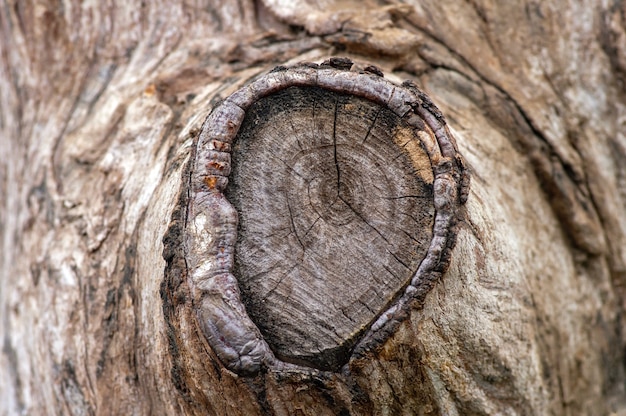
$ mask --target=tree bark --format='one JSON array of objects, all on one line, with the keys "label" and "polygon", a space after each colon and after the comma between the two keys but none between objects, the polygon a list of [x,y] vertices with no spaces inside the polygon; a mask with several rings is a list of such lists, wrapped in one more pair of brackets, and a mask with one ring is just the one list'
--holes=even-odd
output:
[{"label": "tree bark", "polygon": [[[542,414],[571,415],[626,414],[626,134],[626,2],[580,2],[406,1],[215,1],[204,3],[50,3],[6,1],[0,12],[0,335],[0,414],[460,414]],[[250,145],[232,149],[233,171],[227,195],[240,217],[236,271],[247,311],[274,353],[292,364],[243,374],[227,366],[204,329],[185,256],[190,198],[189,180],[204,120],[226,97],[277,66],[292,67],[305,60],[320,63],[336,55],[349,57],[359,70],[375,64],[397,86],[407,79],[425,91],[443,114],[471,177],[470,195],[460,211],[448,268],[378,346],[344,361],[363,332],[407,283],[407,276],[400,277],[393,290],[366,298],[354,291],[336,292],[334,302],[363,303],[352,318],[372,309],[356,338],[344,337],[344,352],[330,358],[291,356],[293,339],[334,348],[324,323],[349,334],[348,319],[321,313],[317,329],[291,319],[305,307],[317,312],[315,303],[287,303],[288,294],[273,290],[272,311],[259,302],[273,287],[269,281],[240,280],[266,272],[275,263],[287,269],[293,244],[325,250],[313,240],[263,239],[260,244],[287,244],[268,264],[260,264],[248,239],[255,207],[245,197],[259,187],[286,183],[266,169],[272,146],[295,147],[249,127]],[[357,175],[351,159],[366,151],[351,143],[333,143],[317,158],[322,185],[313,200],[334,208],[333,217],[357,224],[359,198],[377,188]],[[379,109],[370,103],[328,96],[304,100],[336,102],[318,117],[324,129],[349,105],[365,116],[340,132],[367,130]],[[342,255],[398,275],[389,257],[373,258],[390,247],[411,247],[411,237],[386,247],[380,238],[370,247],[348,247]],[[383,236],[432,232],[427,214],[415,229],[390,217],[375,218]],[[427,178],[415,179],[410,157],[384,169],[408,169],[400,188],[432,197]],[[362,276],[346,265],[335,263],[321,274],[337,291],[339,278],[355,283]],[[394,151],[393,128],[381,129],[371,138],[386,143],[375,149],[386,155]],[[301,209],[296,180],[283,201],[292,209]],[[297,234],[311,225],[294,214],[290,230]],[[413,271],[424,254],[416,252],[401,258]],[[428,212],[428,205],[408,205],[401,210]],[[291,129],[298,115],[278,115]],[[323,228],[310,238],[327,236]]]}]

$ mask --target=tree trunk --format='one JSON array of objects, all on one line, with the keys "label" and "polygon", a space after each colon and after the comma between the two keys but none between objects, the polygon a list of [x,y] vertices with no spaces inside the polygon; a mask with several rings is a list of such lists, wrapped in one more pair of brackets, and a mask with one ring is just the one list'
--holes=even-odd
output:
[{"label": "tree trunk", "polygon": [[[213,415],[296,414],[459,414],[626,415],[626,19],[626,2],[580,2],[404,1],[218,1],[206,3],[47,3],[6,1],[0,12],[0,336],[0,414],[209,414]],[[282,80],[258,96],[253,81]],[[237,118],[218,119],[234,101]],[[381,91],[365,93],[370,81]]]}]

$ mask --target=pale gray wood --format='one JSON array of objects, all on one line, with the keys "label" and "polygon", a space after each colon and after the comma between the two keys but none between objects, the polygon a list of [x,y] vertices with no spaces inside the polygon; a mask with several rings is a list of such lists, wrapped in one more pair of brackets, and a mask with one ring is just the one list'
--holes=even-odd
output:
[{"label": "pale gray wood", "polygon": [[307,362],[322,368],[337,368],[346,362],[351,348],[362,333],[410,281],[430,244],[434,215],[432,184],[432,172],[420,170],[419,159],[426,166],[431,165],[418,138],[405,133],[412,130],[388,109],[363,99],[325,91],[318,88],[292,88],[259,101],[249,109],[234,145],[232,182],[226,195],[239,211],[239,239],[237,244],[235,273],[239,280],[247,309],[279,357],[298,362]]}]

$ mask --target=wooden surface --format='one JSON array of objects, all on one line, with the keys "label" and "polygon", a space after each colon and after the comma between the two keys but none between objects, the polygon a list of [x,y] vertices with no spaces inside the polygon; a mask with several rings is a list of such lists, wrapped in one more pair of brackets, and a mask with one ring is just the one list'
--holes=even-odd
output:
[{"label": "wooden surface", "polygon": [[389,110],[367,100],[313,88],[292,88],[262,100],[249,109],[234,146],[232,182],[227,195],[240,213],[235,274],[239,280],[246,308],[278,356],[324,368],[337,368],[344,364],[354,343],[410,281],[430,244],[434,217],[432,167],[421,143],[410,127]]},{"label": "wooden surface", "polygon": [[[421,304],[448,267],[461,213],[460,208],[467,200],[470,178],[464,161],[441,113],[427,95],[410,80],[398,85],[384,79],[381,70],[373,66],[360,67],[347,58],[333,57],[319,64],[306,62],[287,67],[279,66],[236,91],[214,108],[206,119],[192,150],[192,159],[183,176],[187,188],[181,190],[180,205],[165,238],[168,264],[181,263],[183,277],[191,292],[191,306],[196,310],[197,322],[209,345],[227,369],[250,378],[264,371],[293,372],[310,375],[313,367],[336,371],[347,368],[349,358],[359,358],[377,351],[408,317],[411,309]],[[364,324],[353,317],[352,335],[341,345],[310,350],[307,355],[286,354],[275,342],[280,339],[262,334],[242,302],[235,262],[237,236],[249,237],[246,230],[237,230],[240,215],[250,218],[267,218],[264,206],[257,204],[235,209],[223,193],[234,188],[228,186],[232,171],[232,148],[237,136],[246,132],[245,115],[253,115],[252,127],[271,125],[275,109],[301,108],[304,91],[316,92],[306,99],[312,112],[328,116],[323,98],[331,94],[332,110],[332,132],[318,128],[325,125],[313,115],[318,141],[325,149],[332,145],[332,158],[329,162],[334,168],[335,198],[366,221],[373,213],[360,210],[358,197],[342,192],[353,184],[343,182],[339,161],[345,158],[346,131],[341,124],[348,112],[356,110],[351,118],[363,118],[362,108],[366,103],[379,107],[376,113],[392,132],[390,145],[398,147],[393,157],[396,165],[402,155],[412,168],[402,174],[404,178],[419,176],[427,178],[433,191],[419,199],[431,198],[434,210],[430,224],[423,224],[431,239],[421,244],[429,249],[402,282],[398,281],[395,293],[367,313]],[[250,179],[271,178],[268,170],[273,165],[260,159],[254,163],[242,164],[245,170],[250,165]],[[305,303],[321,306],[319,301],[305,299],[314,291],[306,289],[300,293],[301,301],[285,313],[288,320],[308,307]],[[259,189],[277,199],[275,180],[272,186],[252,186],[252,199],[263,199]],[[331,273],[317,275],[316,285],[336,286],[341,276]],[[325,329],[341,328],[332,315],[313,324]],[[287,195],[285,214],[295,234],[296,219]],[[250,249],[271,251],[277,243],[269,237],[264,245],[257,237],[257,246]],[[331,292],[316,291],[315,295],[328,303],[334,302]],[[277,100],[288,91],[300,91],[299,98]],[[297,341],[311,344],[317,332],[301,338]],[[247,148],[242,154],[246,156],[264,152]],[[280,250],[275,262],[289,259]],[[323,185],[321,196],[329,197],[328,185]],[[369,137],[366,133],[357,141],[364,145]],[[320,191],[305,192],[319,200]],[[166,272],[166,281],[180,279]],[[326,233],[324,243],[332,244],[332,238]],[[259,118],[259,109],[263,109],[268,117]],[[386,250],[398,261],[398,257],[387,246]],[[312,222],[325,221],[319,214]],[[414,198],[416,195],[404,195],[398,199]],[[374,131],[375,124],[369,123],[368,131]],[[282,144],[273,154],[281,155]],[[331,132],[332,141],[323,137]],[[353,99],[361,105],[343,101]],[[184,259],[178,258],[181,246]],[[256,319],[265,319],[263,312]],[[289,347],[298,347],[292,340]],[[271,107],[265,103],[273,99]],[[371,122],[378,122],[375,114]],[[298,331],[307,329],[300,325]]]},{"label": "wooden surface", "polygon": [[[626,6],[624,2],[409,0],[400,4],[372,1],[343,1],[79,2],[50,3],[34,1],[4,1],[0,17],[0,414],[317,415],[445,414],[450,415],[623,415],[626,408],[625,327],[626,249],[626,94]],[[335,54],[348,56],[361,64],[374,63],[393,80],[411,79],[427,92],[444,114],[472,173],[472,186],[449,269],[380,350],[355,360],[346,373],[303,375],[272,371],[244,378],[226,369],[199,331],[180,249],[187,166],[202,123],[216,104],[250,80],[274,67],[305,60],[320,62]]]}]

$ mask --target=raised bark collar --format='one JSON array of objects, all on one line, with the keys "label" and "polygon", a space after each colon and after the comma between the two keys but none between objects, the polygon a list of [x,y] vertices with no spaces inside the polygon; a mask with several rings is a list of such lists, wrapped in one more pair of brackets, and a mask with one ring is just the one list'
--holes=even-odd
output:
[{"label": "raised bark collar", "polygon": [[410,80],[398,86],[384,79],[375,66],[353,71],[351,60],[336,57],[320,65],[307,63],[288,68],[278,67],[230,96],[213,110],[203,125],[192,166],[184,241],[187,275],[200,328],[224,366],[240,374],[255,374],[262,368],[313,368],[336,371],[356,356],[381,344],[405,317],[411,305],[421,301],[447,267],[455,236],[454,227],[460,206],[466,201],[469,181],[464,164],[442,114]]}]

